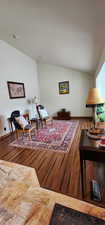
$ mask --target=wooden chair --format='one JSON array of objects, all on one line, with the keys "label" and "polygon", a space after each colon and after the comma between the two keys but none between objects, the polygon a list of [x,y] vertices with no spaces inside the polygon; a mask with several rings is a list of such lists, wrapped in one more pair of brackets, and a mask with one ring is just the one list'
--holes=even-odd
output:
[{"label": "wooden chair", "polygon": [[[22,133],[23,136],[25,134],[23,133],[28,133],[30,141],[31,139],[32,141],[31,132],[34,131],[32,130],[36,128],[34,126],[33,128],[29,122],[28,122],[26,126],[25,126],[23,129],[17,121],[16,118],[19,117],[20,117],[20,111],[18,110],[14,111],[11,113],[11,115],[10,120],[12,124],[13,122],[16,131],[16,135],[18,139],[18,134],[21,133]],[[29,116],[25,114],[24,116],[25,118]]]},{"label": "wooden chair", "polygon": [[48,120],[49,122],[49,119],[52,123],[53,121],[52,117],[48,115],[48,113],[46,109],[43,105],[36,105],[37,112],[39,116],[39,120],[41,121],[42,128],[43,127],[43,123],[44,123],[46,127],[47,123]]}]

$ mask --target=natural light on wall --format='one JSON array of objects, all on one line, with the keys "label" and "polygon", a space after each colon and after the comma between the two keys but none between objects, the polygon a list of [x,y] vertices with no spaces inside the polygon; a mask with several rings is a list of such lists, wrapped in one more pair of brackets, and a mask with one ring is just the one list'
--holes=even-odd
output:
[{"label": "natural light on wall", "polygon": [[99,90],[100,94],[104,101],[105,101],[105,63],[104,63],[96,79],[96,86]]}]

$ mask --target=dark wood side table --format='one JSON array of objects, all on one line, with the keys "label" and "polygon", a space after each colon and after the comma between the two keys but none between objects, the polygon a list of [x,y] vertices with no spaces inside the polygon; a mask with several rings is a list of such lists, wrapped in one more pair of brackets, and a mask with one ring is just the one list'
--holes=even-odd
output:
[{"label": "dark wood side table", "polygon": [[71,112],[70,111],[66,111],[66,109],[61,109],[63,110],[58,111],[56,116],[53,117],[53,119],[62,120],[70,120],[71,118]]},{"label": "dark wood side table", "polygon": [[[105,163],[105,148],[99,147],[98,143],[99,142],[95,140],[88,137],[87,134],[87,130],[82,130],[81,135],[79,148],[80,156],[80,161],[81,177],[82,192],[82,196],[84,199],[84,178],[85,162],[87,160],[92,161]],[[86,173],[85,176],[86,178]]]}]

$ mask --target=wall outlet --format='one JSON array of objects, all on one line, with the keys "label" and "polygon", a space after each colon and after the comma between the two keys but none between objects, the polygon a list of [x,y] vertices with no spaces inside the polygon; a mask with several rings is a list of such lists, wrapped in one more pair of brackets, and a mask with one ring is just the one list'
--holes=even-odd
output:
[{"label": "wall outlet", "polygon": [[4,131],[6,131],[6,127],[4,127]]}]

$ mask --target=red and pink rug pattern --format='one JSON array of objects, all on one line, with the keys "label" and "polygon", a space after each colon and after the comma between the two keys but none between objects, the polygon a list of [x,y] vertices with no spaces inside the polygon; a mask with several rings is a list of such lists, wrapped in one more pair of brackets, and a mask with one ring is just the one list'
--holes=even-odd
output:
[{"label": "red and pink rug pattern", "polygon": [[47,124],[47,126],[43,128],[39,128],[38,131],[33,131],[32,136],[32,140],[30,141],[27,133],[25,134],[23,138],[21,134],[21,136],[10,144],[12,146],[24,148],[44,150],[52,150],[57,152],[58,151],[67,153],[69,151],[75,135],[79,123],[80,122],[71,120],[72,121],[67,121],[53,120],[53,122],[49,121]]}]

